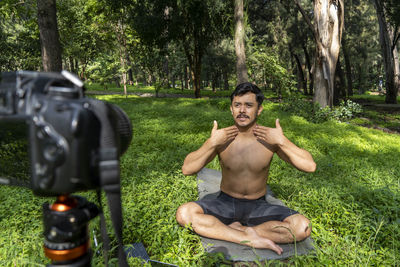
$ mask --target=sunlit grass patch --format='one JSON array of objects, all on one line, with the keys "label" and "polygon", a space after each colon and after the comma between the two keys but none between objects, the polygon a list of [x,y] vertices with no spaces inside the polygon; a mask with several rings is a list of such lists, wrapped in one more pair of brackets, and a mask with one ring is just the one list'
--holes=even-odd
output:
[{"label": "sunlit grass patch", "polygon": [[[265,102],[263,112],[258,122],[269,127],[275,127],[275,119],[279,118],[285,135],[295,143],[311,152],[317,164],[317,172],[309,174],[300,172],[275,156],[270,169],[269,185],[277,196],[290,207],[306,215],[312,222],[313,228],[312,237],[315,241],[316,249],[315,254],[289,259],[287,263],[302,266],[368,266],[396,266],[400,258],[400,164],[398,158],[400,151],[400,136],[349,124],[330,121],[319,124],[311,123],[300,117],[281,111],[275,103]],[[124,219],[124,244],[142,242],[152,259],[185,266],[214,266],[223,263],[221,255],[210,255],[204,252],[199,237],[189,230],[181,227],[175,222],[175,211],[179,205],[198,198],[195,176],[185,177],[180,171],[185,155],[200,147],[209,136],[215,119],[221,128],[232,125],[228,99],[141,98],[128,95],[128,99],[122,96],[102,96],[97,98],[117,104],[126,111],[133,125],[133,139],[128,151],[121,157],[121,176]],[[47,263],[41,248],[41,204],[46,200],[34,196],[27,190],[4,187],[0,188],[0,257],[2,266],[28,265]],[[216,158],[207,166],[216,169],[220,169]],[[94,254],[94,261],[101,264],[101,255]],[[97,230],[98,226],[92,223],[91,227]],[[92,199],[91,193],[84,193]]]}]

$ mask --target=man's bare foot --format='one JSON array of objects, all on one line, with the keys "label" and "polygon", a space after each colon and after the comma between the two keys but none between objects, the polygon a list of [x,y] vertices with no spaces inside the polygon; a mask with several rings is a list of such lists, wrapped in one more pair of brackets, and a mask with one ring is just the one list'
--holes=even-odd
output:
[{"label": "man's bare foot", "polygon": [[279,246],[269,239],[261,237],[257,233],[254,229],[250,227],[246,227],[244,231],[248,237],[248,240],[243,240],[246,241],[250,241],[247,243],[243,242],[243,244],[251,247],[265,249],[269,249],[275,251],[278,255],[282,255],[283,249]]},{"label": "man's bare foot", "polygon": [[228,225],[228,226],[236,230],[242,231],[246,231],[244,230],[248,227],[243,226],[240,222],[234,222]]}]

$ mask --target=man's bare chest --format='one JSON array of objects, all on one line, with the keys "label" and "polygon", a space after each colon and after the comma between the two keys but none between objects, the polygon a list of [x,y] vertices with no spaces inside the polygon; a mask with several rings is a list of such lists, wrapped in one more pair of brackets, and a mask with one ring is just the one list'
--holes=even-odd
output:
[{"label": "man's bare chest", "polygon": [[268,168],[272,159],[273,155],[273,151],[268,148],[259,142],[255,139],[241,139],[235,140],[227,146],[224,150],[219,153],[219,156],[222,167],[227,170],[240,172],[244,171],[257,172],[263,171],[263,170]]}]

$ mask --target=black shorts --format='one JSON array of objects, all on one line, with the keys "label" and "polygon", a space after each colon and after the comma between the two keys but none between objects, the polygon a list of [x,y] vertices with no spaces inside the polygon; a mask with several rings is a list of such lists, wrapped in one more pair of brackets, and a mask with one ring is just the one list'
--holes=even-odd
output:
[{"label": "black shorts", "polygon": [[239,199],[232,197],[221,191],[220,195],[215,199],[208,199],[196,201],[194,202],[201,206],[205,214],[212,215],[219,219],[219,220],[225,224],[230,224],[237,221],[246,226],[254,226],[269,221],[283,221],[286,217],[299,213],[289,208],[284,206],[270,204],[265,200],[265,196],[255,200]]}]

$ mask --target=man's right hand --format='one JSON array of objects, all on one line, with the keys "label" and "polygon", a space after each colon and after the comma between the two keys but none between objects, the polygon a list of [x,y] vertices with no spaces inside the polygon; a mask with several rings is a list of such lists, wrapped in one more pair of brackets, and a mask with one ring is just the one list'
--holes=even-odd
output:
[{"label": "man's right hand", "polygon": [[239,132],[238,128],[234,125],[226,128],[218,129],[218,125],[217,121],[214,120],[214,124],[211,133],[210,140],[212,145],[216,147],[222,145],[226,144],[228,142],[232,141],[236,137]]}]

